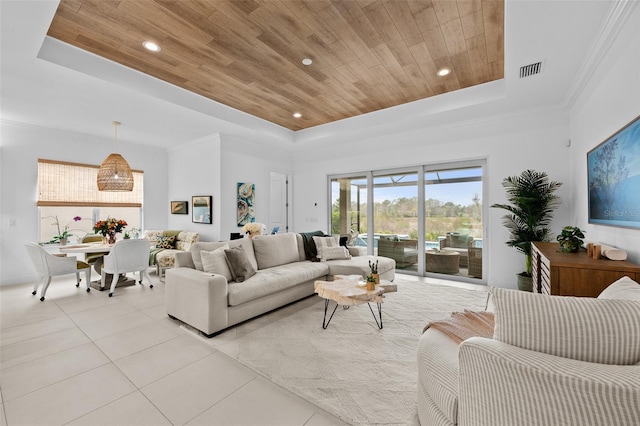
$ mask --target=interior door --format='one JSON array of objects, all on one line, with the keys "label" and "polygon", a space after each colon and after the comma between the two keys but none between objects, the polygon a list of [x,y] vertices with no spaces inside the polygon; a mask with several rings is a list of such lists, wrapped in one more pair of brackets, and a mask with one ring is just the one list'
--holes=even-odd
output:
[{"label": "interior door", "polygon": [[268,232],[271,233],[276,228],[278,228],[278,233],[284,233],[288,232],[289,228],[289,181],[287,173],[275,172],[271,172],[270,177],[270,194],[269,217]]}]

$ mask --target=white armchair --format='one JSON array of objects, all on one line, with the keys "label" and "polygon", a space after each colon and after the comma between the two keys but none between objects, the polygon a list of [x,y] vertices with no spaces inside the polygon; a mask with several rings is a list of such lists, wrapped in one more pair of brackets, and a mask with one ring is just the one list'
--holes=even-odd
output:
[{"label": "white armchair", "polygon": [[149,264],[149,258],[150,244],[148,239],[125,239],[117,242],[113,247],[108,255],[104,256],[104,263],[101,269],[101,288],[105,288],[106,274],[113,274],[112,280],[108,297],[112,297],[120,274],[131,272],[139,272],[139,283],[142,284],[143,274],[150,284],[149,287],[153,289],[153,285],[147,271]]},{"label": "white armchair", "polygon": [[625,276],[605,290],[597,299],[543,295],[497,288],[492,289],[492,300],[495,307],[495,326],[493,338],[472,337],[458,345],[438,330],[428,329],[420,340],[418,352],[418,408],[421,425],[511,426],[564,425],[569,426],[602,425],[635,426],[640,424],[640,285]]},{"label": "white armchair", "polygon": [[43,284],[40,301],[44,301],[47,290],[53,276],[66,275],[66,274],[75,273],[77,282],[76,287],[79,287],[81,281],[79,272],[84,271],[86,279],[87,292],[90,292],[90,273],[91,275],[90,265],[85,262],[79,261],[74,257],[63,257],[55,256],[49,253],[42,247],[37,244],[29,242],[25,242],[25,247],[39,276],[39,281],[35,284],[32,295],[36,295],[39,285]]}]

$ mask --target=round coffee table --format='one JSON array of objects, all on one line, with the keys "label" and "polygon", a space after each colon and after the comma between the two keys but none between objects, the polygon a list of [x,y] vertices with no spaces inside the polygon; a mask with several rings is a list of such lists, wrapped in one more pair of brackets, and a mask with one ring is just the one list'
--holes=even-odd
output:
[{"label": "round coffee table", "polygon": [[459,262],[460,254],[454,251],[437,251],[429,250],[425,252],[426,256],[426,271],[445,274],[455,274],[459,273]]}]

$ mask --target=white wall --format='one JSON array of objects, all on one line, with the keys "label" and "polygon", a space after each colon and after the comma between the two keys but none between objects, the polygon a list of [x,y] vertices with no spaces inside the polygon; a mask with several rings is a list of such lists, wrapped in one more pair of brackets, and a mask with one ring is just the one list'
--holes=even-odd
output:
[{"label": "white wall", "polygon": [[[37,178],[37,158],[93,164],[100,164],[113,149],[113,139],[92,137],[85,135],[3,121],[0,124],[1,199],[0,212],[0,285],[29,281],[34,279],[35,275],[31,264],[22,245],[23,241],[38,241],[38,226],[40,219],[36,204]],[[167,196],[166,192],[167,176],[166,166],[167,160],[166,152],[138,145],[126,144],[120,139],[118,150],[134,169],[144,170],[145,199],[143,223],[146,228],[156,227],[163,228],[167,226]],[[9,226],[10,221],[15,221],[15,226]]]},{"label": "white wall", "polygon": [[640,263],[640,230],[588,224],[588,206],[586,153],[605,140],[640,114],[640,30],[640,7],[636,7],[623,30],[600,63],[599,67],[571,110],[570,117],[570,133],[572,144],[572,179],[574,183],[573,202],[574,206],[572,219],[581,228],[586,230],[586,240],[599,242],[625,249],[628,253],[630,262]]},{"label": "white wall", "polygon": [[[174,215],[169,213],[169,205],[165,206],[165,210],[169,216],[167,228],[199,232],[201,241],[216,241],[220,239],[221,219],[221,200],[220,196],[221,180],[221,142],[219,133],[198,141],[185,143],[169,150],[169,176],[168,193],[171,201],[189,201],[188,215]],[[212,224],[192,223],[192,196],[205,196],[212,195]]]},{"label": "white wall", "polygon": [[[533,169],[546,172],[552,180],[561,181],[563,185],[558,193],[565,202],[556,212],[552,228],[556,233],[569,222],[570,212],[569,200],[571,192],[569,162],[571,150],[565,146],[568,136],[568,116],[560,111],[553,110],[545,112],[511,116],[483,122],[440,129],[427,129],[409,134],[381,135],[375,139],[358,141],[342,146],[338,149],[312,148],[301,150],[294,158],[294,174],[296,182],[294,186],[294,228],[297,233],[319,229],[328,231],[327,175],[332,174],[362,171],[483,158],[487,159],[487,175],[485,179],[487,199],[483,200],[484,205],[505,202],[506,198],[501,182],[504,177],[521,173],[524,169]],[[502,210],[489,209],[485,222],[484,246],[489,260],[488,269],[485,273],[488,284],[503,287],[516,288],[515,274],[524,271],[524,257],[514,249],[504,245],[509,236],[507,231],[501,224]]]},{"label": "white wall", "polygon": [[239,140],[229,136],[222,135],[222,155],[223,161],[221,166],[222,176],[222,230],[221,239],[228,239],[231,232],[241,232],[241,228],[237,224],[237,183],[239,182],[255,184],[255,218],[257,223],[269,224],[270,180],[271,171],[292,174],[291,154],[283,151],[249,142]]},{"label": "white wall", "polygon": [[[240,232],[241,228],[237,226],[237,182],[255,183],[256,189],[256,222],[268,223],[269,206],[270,172],[275,171],[291,173],[290,154],[234,138],[227,135],[216,134],[209,138],[179,145],[169,151],[169,197],[174,201],[189,200],[189,215],[169,215],[169,228],[199,232],[201,241],[228,240],[231,232]],[[192,195],[213,195],[213,220],[211,225],[191,223],[191,199]]]}]

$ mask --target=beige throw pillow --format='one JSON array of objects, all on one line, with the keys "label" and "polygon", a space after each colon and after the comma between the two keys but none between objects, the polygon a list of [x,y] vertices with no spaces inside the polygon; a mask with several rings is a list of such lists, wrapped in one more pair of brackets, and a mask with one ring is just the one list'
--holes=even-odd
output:
[{"label": "beige throw pillow", "polygon": [[627,276],[621,278],[610,285],[598,296],[598,299],[608,299],[631,300],[640,302],[640,284],[639,284]]},{"label": "beige throw pillow", "polygon": [[317,254],[317,258],[321,260],[326,260],[326,249],[332,247],[339,247],[339,237],[325,237],[313,236],[313,239],[316,246]]},{"label": "beige throw pillow", "polygon": [[227,263],[225,252],[229,247],[227,244],[211,252],[205,251],[201,251],[200,254],[204,272],[222,275],[229,281],[233,280],[232,274]]},{"label": "beige throw pillow", "polygon": [[348,249],[342,245],[338,247],[327,247],[323,248],[323,257],[320,261],[325,261],[337,259],[351,259],[351,255]]}]

